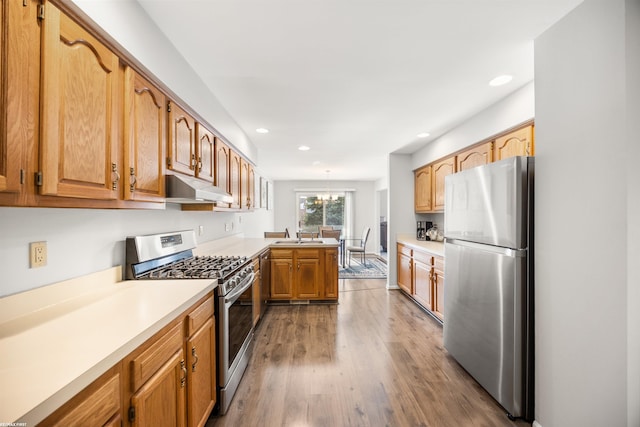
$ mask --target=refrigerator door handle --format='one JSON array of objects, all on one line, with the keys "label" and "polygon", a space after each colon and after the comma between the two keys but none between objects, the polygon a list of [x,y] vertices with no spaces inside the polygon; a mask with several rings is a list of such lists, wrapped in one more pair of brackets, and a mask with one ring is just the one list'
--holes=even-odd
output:
[{"label": "refrigerator door handle", "polygon": [[510,257],[525,257],[527,254],[527,249],[518,249],[508,248],[477,243],[467,241],[458,239],[445,238],[445,243],[457,245],[485,251],[499,254],[504,255]]}]

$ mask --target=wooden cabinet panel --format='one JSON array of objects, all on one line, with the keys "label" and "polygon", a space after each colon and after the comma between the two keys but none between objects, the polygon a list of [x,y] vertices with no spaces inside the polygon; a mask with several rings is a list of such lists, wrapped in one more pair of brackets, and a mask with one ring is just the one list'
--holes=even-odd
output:
[{"label": "wooden cabinet panel", "polygon": [[323,276],[322,273],[320,259],[318,258],[314,258],[298,257],[296,261],[295,293],[295,297],[299,299],[318,299],[321,295],[321,285]]},{"label": "wooden cabinet panel", "polygon": [[215,163],[216,167],[215,174],[216,177],[215,184],[218,188],[223,190],[230,194],[230,166],[231,152],[228,146],[217,137],[215,140],[215,150],[216,148]]},{"label": "wooden cabinet panel", "polygon": [[241,209],[253,209],[253,191],[254,193],[253,178],[254,173],[253,170],[253,166],[249,162],[242,158],[241,159],[241,188],[240,193]]},{"label": "wooden cabinet panel", "polygon": [[534,156],[533,124],[517,130],[495,140],[494,147],[494,161],[496,161],[515,156]]},{"label": "wooden cabinet panel", "polygon": [[493,142],[489,142],[474,147],[461,153],[456,156],[457,172],[469,169],[474,167],[491,163],[493,158]]},{"label": "wooden cabinet panel", "polygon": [[455,156],[454,156],[433,164],[432,168],[433,174],[433,202],[432,211],[444,211],[445,195],[445,177],[450,174],[456,172],[455,166]]},{"label": "wooden cabinet panel", "polygon": [[271,275],[271,289],[270,298],[275,299],[289,299],[293,298],[293,265],[292,267],[293,259],[279,258],[274,259],[272,258],[270,263]]},{"label": "wooden cabinet panel", "polygon": [[182,347],[183,341],[183,325],[180,323],[167,332],[164,336],[155,341],[152,345],[131,361],[131,383],[132,391],[136,391],[158,371],[166,362],[171,355],[178,349]]},{"label": "wooden cabinet panel", "polygon": [[81,198],[118,199],[118,182],[123,172],[117,163],[118,140],[119,84],[119,60],[116,55],[49,2],[44,2],[45,18],[42,22],[43,33],[41,63],[41,140],[40,153],[42,176],[41,194]]},{"label": "wooden cabinet panel", "polygon": [[421,305],[430,310],[432,309],[432,263],[433,257],[425,253],[415,250],[413,251],[413,275],[414,297]]},{"label": "wooden cabinet panel", "polygon": [[433,284],[434,291],[433,302],[433,312],[440,320],[444,320],[444,258],[440,257],[434,257]]},{"label": "wooden cabinet panel", "polygon": [[229,179],[230,191],[233,198],[233,202],[232,202],[230,207],[234,209],[239,209],[242,207],[241,198],[241,158],[238,153],[230,149]]},{"label": "wooden cabinet panel", "polygon": [[415,212],[430,212],[432,209],[432,169],[430,164],[415,171],[414,178],[414,189],[415,193],[414,194]]},{"label": "wooden cabinet panel", "polygon": [[338,249],[328,249],[325,251],[324,282],[323,298],[330,299],[337,299],[339,294],[338,283]]},{"label": "wooden cabinet panel", "polygon": [[181,349],[174,353],[131,398],[130,421],[132,426],[136,427],[159,426],[172,426],[181,427],[185,425],[185,404],[186,396],[185,392],[186,378],[186,367],[183,350]]},{"label": "wooden cabinet panel", "polygon": [[168,106],[169,114],[169,130],[168,134],[169,138],[168,167],[171,170],[183,173],[191,176],[195,176],[196,162],[197,164],[195,149],[195,120],[183,109],[171,101]]},{"label": "wooden cabinet panel", "polygon": [[189,427],[203,427],[207,420],[216,402],[216,386],[215,325],[212,314],[206,321],[187,341],[187,400],[188,404],[187,415]]},{"label": "wooden cabinet panel", "polygon": [[110,421],[120,420],[119,415],[121,407],[121,396],[120,392],[121,382],[120,374],[118,370],[111,369],[104,375],[96,380],[73,398],[57,411],[40,423],[39,426],[43,427],[54,426],[64,427],[71,426],[100,426],[109,425]]},{"label": "wooden cabinet panel", "polygon": [[125,96],[124,103],[124,163],[126,167],[124,177],[124,199],[129,200],[149,201],[163,202],[165,195],[165,187],[164,170],[166,139],[165,108],[166,102],[164,94],[132,69],[128,66],[125,70],[124,89]]},{"label": "wooden cabinet panel", "polygon": [[402,244],[398,244],[397,257],[397,283],[400,288],[409,294],[413,294],[412,272],[413,266],[412,256],[411,255],[412,251]]},{"label": "wooden cabinet panel", "polygon": [[196,153],[197,159],[196,176],[214,184],[215,180],[215,138],[213,133],[208,130],[200,123],[196,123]]},{"label": "wooden cabinet panel", "polygon": [[213,296],[211,296],[208,298],[197,307],[193,310],[187,315],[187,333],[190,337],[192,335],[206,323],[214,314],[214,300]]}]

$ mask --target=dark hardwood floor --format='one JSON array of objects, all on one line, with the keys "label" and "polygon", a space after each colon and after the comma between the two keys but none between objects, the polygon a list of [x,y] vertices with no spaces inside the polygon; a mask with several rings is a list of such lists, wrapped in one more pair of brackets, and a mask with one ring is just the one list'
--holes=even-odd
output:
[{"label": "dark hardwood floor", "polygon": [[336,305],[302,305],[271,306],[257,329],[253,357],[226,415],[209,419],[207,427],[234,426],[451,426],[529,426],[528,422],[510,422],[501,407],[449,356],[443,347],[441,326],[399,291],[385,289],[385,280],[340,280],[340,303]]}]

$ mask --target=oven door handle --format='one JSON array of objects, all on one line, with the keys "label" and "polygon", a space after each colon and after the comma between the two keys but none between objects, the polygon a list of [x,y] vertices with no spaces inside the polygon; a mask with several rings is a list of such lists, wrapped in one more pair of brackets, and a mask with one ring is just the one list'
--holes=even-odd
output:
[{"label": "oven door handle", "polygon": [[242,284],[234,289],[231,293],[225,296],[225,303],[228,304],[234,301],[242,294],[248,289],[250,288],[253,282],[256,274],[252,272],[244,278]]}]

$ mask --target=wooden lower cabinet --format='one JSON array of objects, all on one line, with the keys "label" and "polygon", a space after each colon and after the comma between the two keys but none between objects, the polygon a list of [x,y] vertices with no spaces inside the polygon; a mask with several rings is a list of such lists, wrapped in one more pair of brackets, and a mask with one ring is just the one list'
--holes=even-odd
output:
[{"label": "wooden lower cabinet", "polygon": [[444,321],[444,258],[419,249],[411,248],[403,244],[397,243],[398,260],[397,281],[399,287],[416,302],[442,321]]},{"label": "wooden lower cabinet", "polygon": [[120,426],[121,418],[121,378],[120,365],[118,364],[100,377],[38,425],[43,427],[54,426],[66,427],[71,426]]},{"label": "wooden lower cabinet", "polygon": [[411,295],[413,292],[412,270],[413,268],[412,253],[413,253],[412,249],[402,244],[397,244],[397,284],[402,290]]},{"label": "wooden lower cabinet", "polygon": [[216,368],[217,364],[213,293],[210,293],[128,355],[113,367],[41,422],[39,426],[81,426],[85,427],[132,426],[203,427],[217,402],[217,385]]},{"label": "wooden lower cabinet", "polygon": [[271,300],[338,300],[337,277],[338,265],[336,248],[306,248],[302,249],[280,248],[272,248],[270,267]]},{"label": "wooden lower cabinet", "polygon": [[444,320],[444,257],[434,256],[434,265],[432,282],[433,290],[433,312],[440,320]]}]

